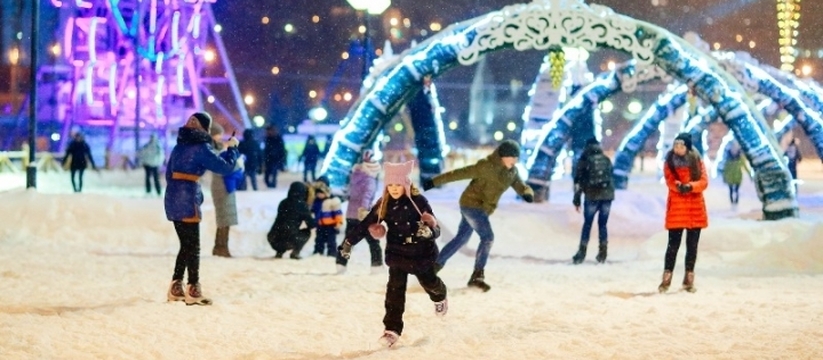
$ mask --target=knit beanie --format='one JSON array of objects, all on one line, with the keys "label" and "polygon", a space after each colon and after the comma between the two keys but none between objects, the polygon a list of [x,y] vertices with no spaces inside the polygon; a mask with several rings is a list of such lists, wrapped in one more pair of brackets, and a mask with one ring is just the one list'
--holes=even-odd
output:
[{"label": "knit beanie", "polygon": [[682,142],[685,147],[686,147],[688,151],[692,151],[692,139],[691,134],[687,133],[679,133],[675,138],[673,143]]},{"label": "knit beanie", "polygon": [[401,163],[384,163],[384,182],[386,185],[395,184],[402,185],[406,192],[406,196],[411,197],[411,180],[410,176],[415,162],[412,161]]},{"label": "knit beanie", "polygon": [[211,117],[208,113],[204,112],[197,112],[192,115],[199,123],[202,127],[204,129],[208,132],[211,127],[213,122]]},{"label": "knit beanie", "polygon": [[520,147],[518,143],[511,139],[507,139],[500,144],[497,148],[497,152],[500,157],[513,157],[518,158],[520,155]]}]

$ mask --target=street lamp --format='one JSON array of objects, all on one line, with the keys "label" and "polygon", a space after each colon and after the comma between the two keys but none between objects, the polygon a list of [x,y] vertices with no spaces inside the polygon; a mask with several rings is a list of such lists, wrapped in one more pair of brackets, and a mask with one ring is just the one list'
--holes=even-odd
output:
[{"label": "street lamp", "polygon": [[364,59],[363,76],[364,80],[368,76],[370,59],[369,46],[368,47],[369,39],[369,29],[368,25],[369,15],[381,15],[391,4],[391,0],[347,0],[348,3],[355,9],[363,12],[364,26],[365,30],[363,43],[364,51],[363,61]]}]

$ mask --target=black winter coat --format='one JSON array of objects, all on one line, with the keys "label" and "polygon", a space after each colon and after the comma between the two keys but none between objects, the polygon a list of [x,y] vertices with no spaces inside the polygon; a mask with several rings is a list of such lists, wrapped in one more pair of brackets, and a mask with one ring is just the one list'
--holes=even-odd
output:
[{"label": "black winter coat", "polygon": [[[440,235],[439,225],[432,229],[432,235],[429,239],[416,236],[421,218],[411,201],[413,200],[420,212],[434,215],[426,198],[420,194],[411,197],[403,196],[398,199],[389,198],[386,204],[387,208],[386,215],[382,220],[387,227],[385,257],[388,267],[396,267],[410,273],[416,273],[424,271],[433,266],[439,254],[439,250],[435,242]],[[353,246],[368,234],[368,227],[378,222],[378,215],[382,199],[380,199],[358,226],[352,229],[346,237]]]},{"label": "black winter coat", "polygon": [[263,157],[259,142],[255,140],[253,131],[248,129],[244,131],[244,139],[238,144],[238,149],[240,153],[246,156],[245,165],[246,172],[256,172],[256,170],[261,168],[261,162]]},{"label": "black winter coat", "polygon": [[77,170],[87,168],[90,162],[92,168],[96,168],[91,154],[89,145],[84,141],[72,140],[68,146],[63,161],[63,165],[70,161],[69,168]]},{"label": "black winter coat", "polygon": [[[614,200],[615,194],[614,182],[611,176],[613,169],[611,162],[598,145],[588,145],[584,150],[578,162],[577,168],[574,177],[575,191],[573,201],[574,206],[580,206],[581,196],[584,192],[586,200],[593,201]],[[603,172],[610,175],[610,180],[605,187],[593,188],[588,186],[589,178],[596,172]],[[602,157],[607,161],[592,161],[598,157]]]},{"label": "black winter coat", "polygon": [[[277,251],[285,251],[291,249],[294,241],[301,233],[305,236],[310,230],[315,227],[316,222],[313,217],[307,202],[308,192],[308,187],[303,183],[294,181],[291,185],[286,198],[280,202],[276,218],[272,226],[267,235],[268,240],[272,247]],[[305,223],[305,227],[300,229],[302,223]]]}]

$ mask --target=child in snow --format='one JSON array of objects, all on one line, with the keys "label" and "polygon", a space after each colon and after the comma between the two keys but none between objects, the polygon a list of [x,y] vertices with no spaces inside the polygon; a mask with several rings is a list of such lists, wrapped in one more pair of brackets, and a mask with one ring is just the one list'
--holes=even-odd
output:
[{"label": "child in snow", "polygon": [[730,201],[732,205],[736,205],[739,200],[739,190],[743,177],[743,173],[749,170],[739,145],[735,141],[725,155],[725,162],[723,168],[723,181],[729,186],[729,191]]},{"label": "child in snow", "polygon": [[[215,240],[212,255],[223,257],[232,257],[228,247],[230,227],[238,224],[238,217],[235,191],[239,183],[244,180],[244,166],[243,155],[237,159],[233,172],[229,175],[225,176],[212,172],[211,191],[212,198],[215,209],[216,231]],[[210,131],[213,141],[214,151],[223,158],[227,160],[230,156],[222,140],[224,129],[219,123],[213,123]]]},{"label": "child in snow", "polygon": [[411,183],[410,176],[414,162],[407,162],[400,164],[386,163],[384,180],[386,184],[383,195],[359,225],[351,229],[339,249],[344,258],[350,257],[351,247],[368,235],[378,238],[386,237],[386,263],[390,269],[385,299],[384,333],[380,341],[391,347],[399,338],[404,328],[403,317],[408,274],[416,275],[420,284],[435,304],[435,312],[439,317],[447,313],[447,290],[445,285],[436,274],[434,267],[438,252],[435,240],[440,236],[440,229],[427,200]]},{"label": "child in snow", "polygon": [[[234,136],[227,143],[227,150],[224,158],[214,152],[212,146],[213,140],[209,133],[212,123],[211,115],[203,112],[198,112],[189,117],[185,125],[179,129],[177,142],[169,158],[166,176],[167,189],[165,194],[164,203],[167,219],[173,222],[180,242],[180,249],[176,259],[172,280],[167,293],[167,300],[172,301],[185,301],[187,305],[210,305],[213,301],[203,296],[199,282],[200,222],[202,217],[200,207],[203,201],[203,194],[198,180],[208,170],[224,175],[229,175],[234,171],[236,160],[239,154],[236,147],[239,142]],[[184,273],[188,269],[188,283],[184,292],[182,284]]]},{"label": "child in snow", "polygon": [[707,174],[699,153],[692,148],[691,134],[681,133],[675,138],[672,149],[665,158],[664,173],[666,184],[669,190],[668,195],[665,226],[668,231],[668,244],[665,256],[664,272],[659,287],[659,292],[665,292],[670,287],[677,254],[681,243],[684,229],[686,233],[685,275],[683,282],[683,288],[690,293],[696,291],[694,284],[694,268],[696,260],[701,229],[706,228],[708,224],[707,215],[703,192],[708,186]]},{"label": "child in snow", "polygon": [[533,190],[525,184],[519,176],[515,165],[520,155],[520,145],[512,140],[504,140],[492,154],[472,165],[448,172],[423,181],[423,189],[427,190],[450,182],[467,179],[471,181],[460,197],[459,204],[462,217],[457,233],[453,239],[445,245],[437,260],[436,271],[440,270],[449,258],[455,254],[460,248],[467,244],[473,231],[477,232],[480,238],[480,243],[477,250],[474,270],[468,282],[468,286],[478,288],[486,292],[491,288],[484,280],[484,270],[494,239],[494,235],[488,218],[494,211],[502,194],[511,187],[527,202],[531,203],[534,199]]},{"label": "child in snow", "polygon": [[309,187],[305,184],[301,182],[293,182],[290,186],[286,198],[280,202],[276,218],[272,226],[267,235],[268,242],[276,252],[275,258],[282,258],[285,251],[291,250],[290,258],[298,260],[301,259],[300,252],[310,236],[311,229],[315,228],[315,222],[308,204],[310,200],[309,197]]},{"label": "child in snow", "polygon": [[[348,200],[346,215],[346,233],[358,225],[368,212],[370,207],[374,200],[375,194],[377,190],[377,177],[381,169],[381,165],[372,160],[372,151],[368,150],[363,152],[362,162],[354,166],[352,172],[350,182],[350,196]],[[377,273],[382,272],[383,259],[379,240],[375,239],[367,233],[366,240],[370,248],[372,272]],[[344,273],[347,265],[348,259],[344,258],[338,254],[336,262],[338,270],[338,275]]]},{"label": "child in snow", "polygon": [[343,218],[340,198],[332,195],[327,180],[322,177],[315,182],[314,187],[315,198],[313,203],[312,208],[317,224],[314,254],[323,254],[325,247],[326,255],[336,257],[337,253],[337,248],[336,237],[343,222]]}]

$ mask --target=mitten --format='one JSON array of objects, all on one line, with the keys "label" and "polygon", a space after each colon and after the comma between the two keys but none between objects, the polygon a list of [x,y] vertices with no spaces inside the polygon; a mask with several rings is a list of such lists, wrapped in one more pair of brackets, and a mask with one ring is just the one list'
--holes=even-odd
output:
[{"label": "mitten", "polygon": [[421,184],[424,190],[425,191],[426,191],[435,187],[435,185],[432,179],[427,178],[422,180]]},{"label": "mitten", "polygon": [[423,213],[421,216],[421,221],[427,225],[428,227],[433,228],[437,226],[437,221],[436,219],[432,214],[428,213]]},{"label": "mitten", "polygon": [[680,184],[679,186],[678,184],[678,189],[681,194],[685,194],[690,192],[692,191],[692,187],[691,184]]},{"label": "mitten", "polygon": [[377,223],[370,225],[368,228],[370,234],[373,238],[378,239],[383,238],[386,234],[387,230],[386,226],[381,223]]},{"label": "mitten", "polygon": [[528,203],[533,203],[534,201],[534,197],[532,194],[528,194],[528,193],[522,195],[523,200]]},{"label": "mitten", "polygon": [[343,242],[337,249],[339,253],[343,258],[348,259],[350,258],[352,246],[350,242],[347,239],[343,241]]}]

